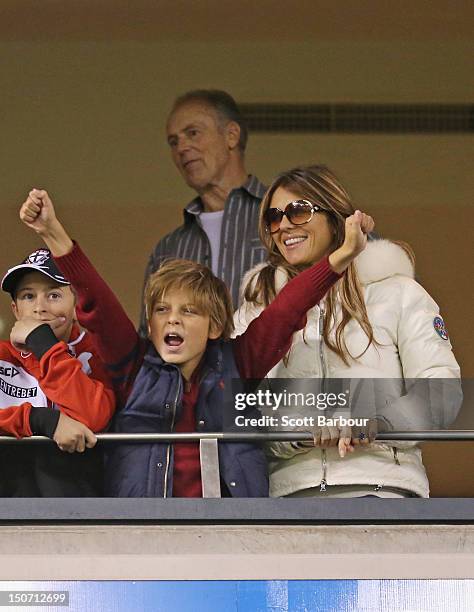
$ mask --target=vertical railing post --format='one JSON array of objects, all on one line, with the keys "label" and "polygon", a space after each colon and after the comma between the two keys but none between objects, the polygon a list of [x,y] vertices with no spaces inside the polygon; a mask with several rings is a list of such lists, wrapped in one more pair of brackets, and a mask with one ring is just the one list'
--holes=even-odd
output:
[{"label": "vertical railing post", "polygon": [[218,450],[218,442],[216,438],[210,439],[200,439],[200,458],[201,470],[202,490],[203,498],[221,498],[220,476]]}]

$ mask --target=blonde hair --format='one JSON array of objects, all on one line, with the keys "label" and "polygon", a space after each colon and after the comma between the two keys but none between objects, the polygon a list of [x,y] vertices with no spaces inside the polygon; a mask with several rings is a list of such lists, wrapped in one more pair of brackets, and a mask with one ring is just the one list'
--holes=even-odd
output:
[{"label": "blonde hair", "polygon": [[[244,296],[247,301],[266,306],[273,300],[276,294],[275,275],[277,268],[284,268],[290,280],[294,278],[305,266],[292,266],[282,256],[264,222],[264,213],[269,208],[273,195],[278,188],[282,187],[321,207],[322,211],[326,216],[334,237],[330,249],[331,253],[343,244],[345,233],[345,219],[355,212],[355,208],[347,192],[336,177],[327,167],[319,165],[297,167],[278,175],[267,191],[261,205],[259,223],[260,238],[268,250],[268,265],[252,277],[245,290]],[[374,338],[373,329],[368,317],[361,286],[354,263],[352,262],[341,279],[331,289],[327,295],[327,310],[323,330],[323,337],[326,344],[333,351],[349,366],[349,357],[356,359],[362,356],[372,343],[377,344]],[[367,347],[357,356],[351,355],[344,340],[344,329],[351,319],[355,319],[368,337]],[[336,305],[340,301],[341,319],[336,322]],[[330,333],[336,324],[334,336]]]},{"label": "blonde hair", "polygon": [[210,315],[210,329],[216,332],[221,331],[221,338],[226,339],[231,337],[234,328],[233,319],[233,310],[231,296],[224,282],[216,277],[209,268],[198,263],[182,259],[171,259],[164,262],[158,270],[149,277],[145,288],[144,299],[147,321],[149,321],[155,306],[169,290],[182,289],[188,290],[193,296],[194,303],[201,312]]}]

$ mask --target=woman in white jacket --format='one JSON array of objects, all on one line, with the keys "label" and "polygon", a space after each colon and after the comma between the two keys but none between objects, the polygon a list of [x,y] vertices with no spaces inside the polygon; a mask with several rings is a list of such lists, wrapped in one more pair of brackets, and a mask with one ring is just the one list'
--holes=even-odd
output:
[{"label": "woman in white jacket", "polygon": [[[450,342],[436,303],[414,279],[413,263],[409,250],[386,240],[374,240],[350,266],[342,279],[332,288],[323,302],[308,312],[306,327],[295,335],[290,351],[269,374],[269,378],[289,379],[287,389],[300,392],[307,383],[295,379],[317,379],[323,390],[325,379],[351,379],[347,384],[367,409],[370,404],[379,430],[418,430],[445,427],[454,419],[460,406],[459,367],[453,355]],[[241,333],[288,281],[302,270],[338,248],[343,243],[345,219],[355,211],[348,194],[330,170],[323,166],[298,167],[278,176],[268,190],[262,203],[260,219],[260,236],[269,253],[268,262],[249,272],[243,282],[244,302],[235,315],[236,334]],[[347,447],[350,453],[338,452],[336,446],[341,432],[340,428],[314,429],[315,443],[273,443],[268,445],[270,480],[270,495],[275,496],[334,496],[347,497],[369,495],[387,497],[428,496],[429,489],[419,447],[413,443],[394,442],[384,443],[373,442],[372,434],[361,428]]]}]

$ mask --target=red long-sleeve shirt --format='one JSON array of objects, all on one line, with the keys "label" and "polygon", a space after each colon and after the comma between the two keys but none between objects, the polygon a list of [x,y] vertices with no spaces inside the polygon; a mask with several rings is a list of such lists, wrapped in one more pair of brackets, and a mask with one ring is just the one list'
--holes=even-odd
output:
[{"label": "red long-sleeve shirt", "polygon": [[76,324],[72,331],[69,345],[63,342],[57,342],[38,360],[33,353],[19,351],[8,341],[0,341],[0,432],[17,437],[34,435],[30,425],[30,414],[32,406],[39,407],[50,407],[54,405],[71,418],[81,422],[95,432],[103,430],[111,419],[115,408],[115,398],[109,377],[97,356],[97,351],[89,334],[82,332]]}]

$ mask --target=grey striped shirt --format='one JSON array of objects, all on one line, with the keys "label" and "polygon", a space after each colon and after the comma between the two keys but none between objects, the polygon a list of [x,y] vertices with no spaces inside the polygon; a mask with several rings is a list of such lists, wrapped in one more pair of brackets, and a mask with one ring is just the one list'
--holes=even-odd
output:
[{"label": "grey striped shirt", "polygon": [[[226,200],[222,224],[217,276],[229,287],[235,308],[238,304],[239,288],[243,276],[250,268],[266,259],[266,250],[260,240],[258,233],[258,219],[260,203],[266,190],[265,186],[254,176],[250,175],[247,182],[241,187],[232,190]],[[145,283],[151,273],[158,269],[164,260],[171,258],[181,258],[195,261],[211,267],[211,250],[209,240],[200,223],[199,215],[202,210],[202,203],[199,196],[189,203],[184,210],[184,223],[159,241],[149,259],[145,274]],[[140,333],[145,336],[147,331],[143,307],[140,325]]]}]

